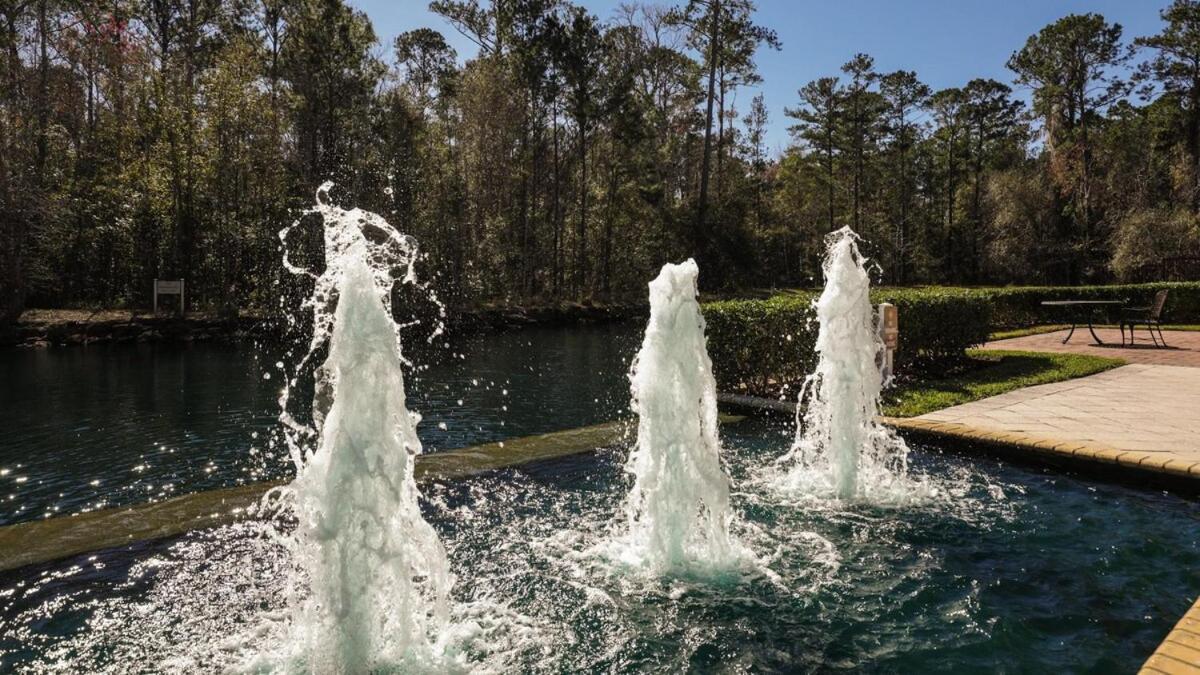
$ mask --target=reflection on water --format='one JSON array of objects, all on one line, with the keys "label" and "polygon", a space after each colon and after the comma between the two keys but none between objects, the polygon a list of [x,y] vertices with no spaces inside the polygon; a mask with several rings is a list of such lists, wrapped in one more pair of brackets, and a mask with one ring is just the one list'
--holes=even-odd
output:
[{"label": "reflection on water", "polygon": [[[131,503],[283,475],[291,467],[285,455],[269,456],[267,438],[276,426],[281,381],[275,353],[245,345],[205,344],[96,345],[78,348],[0,351],[0,458],[0,524]],[[628,411],[628,363],[636,348],[637,325],[576,328],[538,328],[467,339],[435,354],[440,360],[410,377],[410,407],[424,416],[418,430],[427,453],[612,420]]]}]

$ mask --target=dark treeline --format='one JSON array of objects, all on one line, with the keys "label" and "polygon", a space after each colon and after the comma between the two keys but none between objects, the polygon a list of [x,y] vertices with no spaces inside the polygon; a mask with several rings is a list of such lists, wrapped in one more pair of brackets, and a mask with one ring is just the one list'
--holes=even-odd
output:
[{"label": "dark treeline", "polygon": [[[366,15],[337,0],[0,0],[0,319],[24,306],[145,306],[152,278],[187,278],[196,308],[271,307],[281,273],[276,233],[310,203],[320,182],[334,180],[336,201],[377,211],[421,241],[439,275],[439,288],[458,305],[638,297],[658,264],[697,256],[709,289],[813,283],[824,233],[847,223],[862,234],[890,283],[1077,283],[1162,274],[1162,260],[1193,260],[1200,252],[1200,0],[1179,0],[1164,10],[1160,34],[1131,38],[1097,14],[1065,16],[1013,48],[1010,82],[978,79],[935,92],[912,71],[879,72],[868,55],[856,55],[838,72],[800,86],[788,114],[794,142],[779,158],[766,149],[767,107],[738,95],[760,81],[754,54],[782,47],[772,30],[756,24],[751,0],[689,0],[670,6],[630,3],[603,20],[565,0],[436,0],[430,7],[479,48],[459,56],[435,29],[414,30],[381,47]],[[1014,86],[1031,91],[1029,107],[1014,95]]]}]

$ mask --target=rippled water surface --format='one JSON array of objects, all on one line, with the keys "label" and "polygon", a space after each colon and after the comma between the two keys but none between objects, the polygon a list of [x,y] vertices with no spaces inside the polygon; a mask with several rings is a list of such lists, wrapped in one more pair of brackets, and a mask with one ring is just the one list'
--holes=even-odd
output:
[{"label": "rippled water surface", "polygon": [[[1200,590],[1200,507],[1184,499],[921,449],[914,453],[915,467],[929,474],[940,495],[917,504],[886,508],[821,501],[787,502],[762,481],[788,442],[787,430],[751,420],[724,427],[740,536],[760,557],[760,566],[731,573],[696,572],[670,578],[648,578],[608,561],[594,551],[620,524],[616,515],[629,481],[620,468],[627,449],[619,447],[459,482],[427,485],[426,513],[446,542],[456,579],[449,658],[465,670],[503,672],[801,672],[837,670],[879,672],[1133,672]],[[251,526],[243,525],[0,575],[0,665],[49,672],[199,671],[244,666],[277,641],[282,625],[282,556]]]},{"label": "rippled water surface", "polygon": [[[1200,504],[1173,496],[918,448],[912,461],[936,489],[936,496],[892,508],[790,498],[771,489],[775,461],[791,441],[790,421],[743,420],[721,428],[733,485],[734,531],[759,560],[735,572],[697,569],[668,578],[648,577],[606,559],[604,543],[620,534],[622,500],[629,488],[624,445],[455,482],[425,484],[424,511],[446,543],[456,581],[445,666],[469,672],[1133,672],[1200,591]],[[243,346],[108,346],[0,354],[0,525],[286,474],[287,459],[267,457],[280,383],[275,355]],[[247,523],[0,573],[0,672],[206,672],[251,669],[283,641],[290,562],[257,524]],[[451,350],[457,355],[410,377],[411,407],[425,415],[419,430],[429,452],[606,421],[628,412],[627,361],[637,347],[637,327],[587,329],[538,329],[473,340]]]},{"label": "rippled water surface", "polygon": [[[190,344],[91,345],[87,347],[0,351],[0,491],[0,525],[101,507],[123,505],[286,474],[292,467],[285,456],[269,457],[268,438],[276,424],[281,375],[275,364],[282,356],[269,348],[260,351],[252,345]],[[466,339],[434,354],[438,360],[409,377],[410,407],[424,415],[418,430],[428,452],[609,421],[628,410],[628,360],[636,353],[638,325],[617,325],[585,328],[538,328]],[[430,363],[428,354],[417,360]]]}]

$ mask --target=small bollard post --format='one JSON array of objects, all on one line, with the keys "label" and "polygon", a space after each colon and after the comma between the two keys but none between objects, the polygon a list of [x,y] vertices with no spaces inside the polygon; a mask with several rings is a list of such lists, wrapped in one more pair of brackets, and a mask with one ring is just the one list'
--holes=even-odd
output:
[{"label": "small bollard post", "polygon": [[898,345],[898,311],[895,305],[888,303],[882,303],[878,305],[876,326],[878,334],[884,347],[881,356],[880,368],[883,382],[888,383],[892,378],[894,366],[894,355]]}]

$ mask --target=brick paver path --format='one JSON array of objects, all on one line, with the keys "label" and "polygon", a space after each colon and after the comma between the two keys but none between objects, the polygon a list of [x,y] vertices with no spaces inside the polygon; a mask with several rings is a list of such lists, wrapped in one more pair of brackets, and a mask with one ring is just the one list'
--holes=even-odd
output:
[{"label": "brick paver path", "polygon": [[1064,345],[1061,341],[1068,334],[1065,330],[986,343],[983,348],[1061,353],[1076,353],[1124,359],[1131,363],[1200,367],[1200,331],[1163,331],[1169,347],[1165,349],[1154,348],[1148,335],[1142,328],[1137,331],[1137,341],[1133,347],[1122,347],[1120,343],[1120,332],[1116,329],[1095,329],[1105,345],[1095,345],[1085,325],[1077,328],[1069,343]]}]

